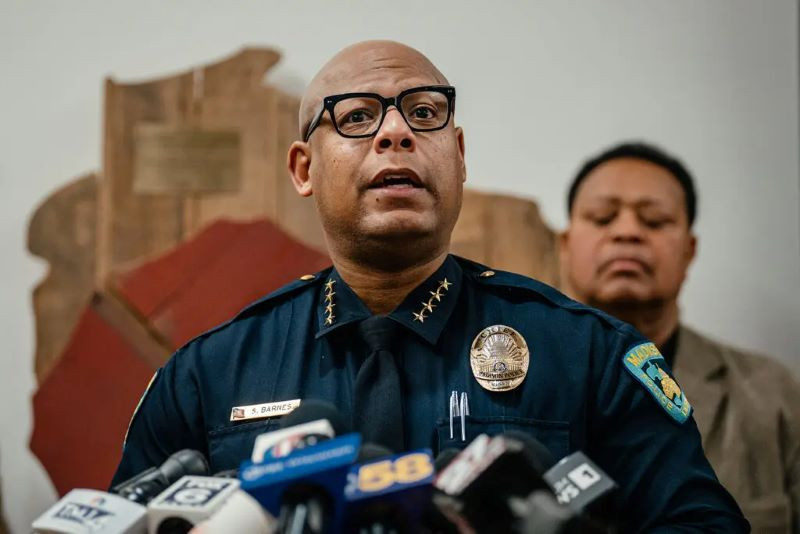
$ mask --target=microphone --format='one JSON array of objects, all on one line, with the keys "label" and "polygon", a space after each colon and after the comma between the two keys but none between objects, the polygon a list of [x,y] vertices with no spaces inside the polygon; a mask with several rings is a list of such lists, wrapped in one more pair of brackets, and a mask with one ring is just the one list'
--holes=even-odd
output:
[{"label": "microphone", "polygon": [[129,534],[139,534],[145,532],[147,516],[145,507],[122,497],[97,490],[85,489],[73,489],[63,497],[32,523],[33,533],[50,534],[74,534],[90,532],[98,534],[114,533]]},{"label": "microphone", "polygon": [[598,532],[584,521],[571,510],[557,502],[556,498],[549,491],[541,490],[536,490],[526,498],[513,497],[509,498],[509,505],[517,518],[513,531],[522,534],[592,534]]},{"label": "microphone", "polygon": [[[436,503],[436,489],[434,485],[432,498],[427,504],[423,512],[420,531],[425,533],[446,534],[457,534],[460,532],[455,523],[443,511]],[[438,456],[434,459],[434,471],[436,475],[440,474],[462,451],[455,448],[448,448],[439,452]]]},{"label": "microphone", "polygon": [[297,450],[282,458],[268,459],[260,464],[245,460],[240,470],[241,488],[257,500],[269,513],[278,518],[280,532],[303,533],[318,533],[338,530],[341,523],[344,500],[342,489],[345,484],[349,468],[357,459],[361,439],[359,434],[352,433],[325,441],[313,446]]},{"label": "microphone", "polygon": [[351,467],[347,477],[348,481],[344,491],[347,502],[347,516],[345,527],[347,532],[394,532],[399,534],[420,532],[423,517],[431,500],[434,465],[432,456],[428,448],[401,454],[370,460]]},{"label": "microphone", "polygon": [[332,404],[321,400],[309,399],[302,402],[300,406],[283,419],[278,430],[259,435],[256,439],[250,461],[257,462],[263,462],[267,458],[277,458],[285,456],[296,449],[312,446],[327,439],[349,432],[350,428],[342,416]]},{"label": "microphone", "polygon": [[512,531],[516,518],[508,502],[510,496],[526,497],[535,490],[550,490],[542,475],[545,469],[552,464],[552,455],[540,444],[525,434],[509,433],[491,438],[485,434],[479,436],[447,466],[437,478],[434,485],[442,492],[435,497],[435,501],[449,519],[455,523],[466,523],[479,532]]},{"label": "microphone", "polygon": [[172,454],[161,466],[150,468],[119,484],[111,489],[111,493],[117,494],[127,499],[145,506],[150,500],[183,476],[188,475],[208,475],[209,467],[202,453],[189,449],[185,449]]},{"label": "microphone", "polygon": [[240,484],[238,480],[229,478],[194,476],[184,476],[150,501],[147,507],[148,527],[148,532],[152,534],[185,534],[191,530],[193,526],[208,518],[224,504],[231,495],[239,489]]},{"label": "microphone", "polygon": [[225,534],[234,533],[263,534],[273,534],[277,530],[277,520],[265,510],[261,506],[255,499],[240,489],[233,492],[226,502],[208,519],[200,523],[191,530],[189,534]]},{"label": "microphone", "polygon": [[269,513],[278,518],[280,532],[321,532],[330,528],[338,528],[341,520],[344,502],[342,491],[349,468],[357,458],[361,439],[359,434],[348,434],[334,438],[337,433],[349,431],[347,423],[335,407],[326,401],[306,400],[281,422],[282,429],[257,437],[251,460],[243,463],[240,472],[241,487],[258,501]]},{"label": "microphone", "polygon": [[566,506],[571,510],[601,525],[614,524],[612,498],[618,486],[598,465],[593,462],[583,453],[579,451],[569,455],[561,460],[555,465],[544,473],[544,478],[553,490],[558,502]]}]

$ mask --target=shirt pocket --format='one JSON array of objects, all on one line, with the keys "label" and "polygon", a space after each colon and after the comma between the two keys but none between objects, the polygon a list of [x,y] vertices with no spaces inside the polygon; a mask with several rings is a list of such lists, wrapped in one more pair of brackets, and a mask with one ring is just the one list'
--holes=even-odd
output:
[{"label": "shirt pocket", "polygon": [[209,459],[212,473],[239,467],[242,461],[250,459],[256,437],[260,435],[277,429],[279,420],[271,419],[246,423],[242,423],[215,429],[208,431]]},{"label": "shirt pocket", "polygon": [[437,435],[438,451],[450,448],[463,449],[476,437],[481,434],[496,435],[511,431],[518,431],[531,436],[543,444],[551,453],[556,461],[566,456],[569,452],[570,422],[560,421],[549,421],[526,418],[503,416],[490,416],[486,417],[466,416],[465,421],[465,429],[466,439],[462,441],[461,418],[456,416],[453,420],[453,438],[450,437],[450,420],[441,418],[437,423]]}]

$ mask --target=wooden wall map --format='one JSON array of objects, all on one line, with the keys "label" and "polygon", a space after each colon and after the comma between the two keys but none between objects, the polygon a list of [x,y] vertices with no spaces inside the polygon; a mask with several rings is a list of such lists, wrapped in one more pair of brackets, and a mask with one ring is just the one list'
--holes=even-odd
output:
[{"label": "wooden wall map", "polygon": [[[184,342],[229,318],[247,304],[302,274],[318,271],[329,263],[313,201],[296,195],[285,169],[286,151],[297,135],[298,98],[263,83],[265,74],[280,58],[270,49],[246,49],[224,60],[171,76],[134,84],[106,80],[102,172],[74,181],[49,197],[35,212],[29,228],[29,250],[51,263],[48,276],[33,293],[37,327],[36,370],[40,385],[33,401],[35,423],[31,444],[61,494],[74,487],[106,488],[121,453],[122,439],[132,411],[152,373]],[[555,285],[559,281],[554,235],[541,220],[536,205],[530,200],[466,190],[462,214],[453,235],[452,251],[496,268],[517,271]]]}]

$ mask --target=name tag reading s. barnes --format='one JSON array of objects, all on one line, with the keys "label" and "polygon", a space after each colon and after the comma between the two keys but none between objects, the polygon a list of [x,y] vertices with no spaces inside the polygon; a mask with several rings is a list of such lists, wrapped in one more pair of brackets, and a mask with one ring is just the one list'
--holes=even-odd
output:
[{"label": "name tag reading s. barnes", "polygon": [[242,406],[233,407],[231,411],[230,421],[239,421],[282,416],[289,414],[301,404],[300,398],[291,400]]}]

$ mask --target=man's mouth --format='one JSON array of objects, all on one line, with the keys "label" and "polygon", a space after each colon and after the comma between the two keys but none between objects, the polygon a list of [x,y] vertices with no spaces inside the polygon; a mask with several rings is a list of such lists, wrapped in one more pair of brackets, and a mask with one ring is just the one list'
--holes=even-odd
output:
[{"label": "man's mouth", "polygon": [[605,262],[601,265],[601,270],[612,273],[627,273],[640,272],[649,273],[653,270],[648,263],[643,261],[639,258],[635,257],[622,256],[613,258]]},{"label": "man's mouth", "polygon": [[408,169],[387,169],[377,174],[370,182],[369,189],[379,189],[383,188],[392,189],[417,188],[423,188],[422,182],[416,173]]}]

